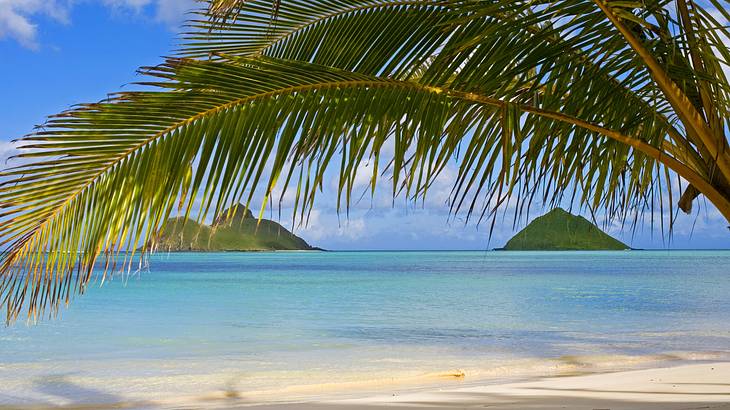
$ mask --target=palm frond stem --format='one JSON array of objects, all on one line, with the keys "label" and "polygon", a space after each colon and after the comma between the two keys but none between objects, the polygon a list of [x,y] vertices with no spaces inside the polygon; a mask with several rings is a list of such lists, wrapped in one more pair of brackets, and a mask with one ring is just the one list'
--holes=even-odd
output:
[{"label": "palm frond stem", "polygon": [[687,132],[691,135],[697,135],[697,144],[702,144],[716,161],[719,169],[726,180],[730,180],[730,159],[723,147],[719,146],[715,134],[705,122],[703,117],[697,110],[684,92],[680,89],[650,52],[646,49],[642,43],[614,12],[606,0],[594,0],[595,4],[601,9],[608,19],[626,40],[629,45],[642,60],[651,73],[657,84],[674,108],[687,127]]}]

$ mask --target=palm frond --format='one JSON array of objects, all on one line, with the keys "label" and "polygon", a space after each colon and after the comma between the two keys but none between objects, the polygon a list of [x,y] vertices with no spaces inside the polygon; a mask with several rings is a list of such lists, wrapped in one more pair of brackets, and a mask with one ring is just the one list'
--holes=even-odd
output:
[{"label": "palm frond", "polygon": [[108,101],[80,106],[56,116],[22,141],[22,156],[31,162],[0,172],[0,242],[7,250],[0,258],[0,302],[12,322],[25,310],[31,318],[54,313],[76,293],[84,291],[93,275],[129,269],[155,247],[155,236],[173,212],[201,219],[237,203],[262,200],[261,213],[277,189],[296,191],[293,225],[306,220],[329,169],[337,174],[338,210],[350,207],[358,169],[366,162],[372,164],[371,193],[382,179],[390,179],[393,195],[422,199],[444,167],[457,163],[458,173],[449,204],[452,212],[495,222],[496,211],[510,202],[516,219],[527,214],[533,203],[574,205],[635,225],[640,217],[669,210],[671,227],[676,202],[687,212],[698,195],[704,195],[730,221],[730,177],[723,162],[730,156],[725,130],[729,126],[726,30],[709,11],[688,0],[634,2],[579,0],[541,1],[405,0],[209,1],[207,11],[192,20],[179,57],[145,70],[149,91],[119,93]]},{"label": "palm frond", "polygon": [[[601,22],[607,31],[608,42],[601,38],[595,41],[598,51],[586,47],[587,41],[579,38],[563,40],[563,33],[549,24],[551,20],[570,17],[570,13],[561,8],[541,10],[542,21],[534,16],[532,2],[462,2],[359,0],[346,2],[321,0],[315,4],[294,1],[284,3],[282,15],[274,32],[262,33],[264,11],[270,7],[266,2],[248,3],[242,14],[228,25],[214,32],[207,19],[197,20],[197,30],[188,34],[186,55],[256,55],[263,53],[273,57],[312,62],[369,74],[387,75],[396,78],[424,77],[433,84],[443,84],[443,80],[487,81],[503,85],[506,77],[510,83],[521,73],[524,83],[503,92],[518,90],[521,94],[542,93],[548,84],[560,95],[577,90],[594,91],[599,79],[605,82],[599,86],[606,92],[594,98],[606,107],[627,107],[626,104],[614,104],[617,99],[629,100],[643,110],[652,111],[671,128],[676,124],[672,109],[651,84],[647,72],[636,65],[624,65],[625,59],[611,58],[612,63],[597,64],[592,61],[613,54],[617,48],[630,52],[622,41],[617,47],[615,37],[597,9],[590,4],[571,12],[582,14],[591,10],[593,19],[583,23],[587,28]],[[695,163],[701,166],[681,137],[673,140]],[[594,87],[583,87],[573,82],[579,76],[589,76]],[[681,133],[675,129],[670,134],[675,136]],[[483,72],[484,67],[490,67],[490,72]],[[415,45],[411,39],[420,39]]]},{"label": "palm frond", "polygon": [[246,3],[236,17],[223,26],[207,18],[207,13],[202,12],[188,24],[192,30],[184,35],[184,42],[180,52],[181,56],[199,58],[230,56],[263,56],[308,62],[375,75],[389,75],[395,78],[407,78],[416,66],[422,64],[442,46],[450,36],[446,24],[451,17],[445,2],[428,0],[315,0],[297,0],[282,2],[274,21],[270,20],[271,1],[257,0]]},{"label": "palm frond", "polygon": [[[9,249],[2,259],[3,282],[2,295],[10,319],[16,318],[24,306],[34,318],[48,306],[51,312],[71,297],[71,287],[83,292],[100,254],[106,257],[105,268],[121,250],[127,251],[127,269],[137,246],[144,244],[143,253],[154,249],[154,236],[176,207],[187,216],[200,195],[199,219],[243,199],[249,205],[256,185],[266,186],[264,206],[280,178],[288,185],[298,169],[298,208],[303,219],[333,158],[341,156],[339,189],[348,207],[358,165],[365,160],[390,164],[395,192],[402,191],[409,197],[425,195],[431,183],[462,142],[468,144],[456,190],[455,211],[459,210],[470,192],[472,196],[469,213],[475,209],[477,198],[500,202],[516,193],[525,198],[534,196],[540,186],[549,187],[554,203],[565,193],[577,188],[592,205],[620,209],[629,205],[642,206],[655,185],[654,161],[658,151],[645,131],[653,128],[636,126],[630,137],[545,109],[510,103],[464,90],[442,88],[337,70],[312,64],[259,58],[244,58],[215,63],[175,59],[146,72],[157,79],[143,84],[160,90],[120,94],[114,101],[84,106],[51,119],[43,129],[24,139],[25,156],[37,161],[4,174],[8,179],[0,189],[0,202],[9,220],[0,229]],[[380,158],[384,144],[391,138],[396,148],[392,158]],[[633,139],[645,152],[637,151],[616,138]],[[263,181],[265,164],[272,163],[272,173]],[[502,170],[495,177],[492,171],[496,166]],[[493,208],[482,207],[482,214]]]}]

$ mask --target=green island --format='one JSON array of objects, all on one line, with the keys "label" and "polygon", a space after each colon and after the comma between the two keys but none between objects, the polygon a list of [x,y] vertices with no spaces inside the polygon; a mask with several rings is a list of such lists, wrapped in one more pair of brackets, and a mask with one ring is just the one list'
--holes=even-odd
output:
[{"label": "green island", "polygon": [[507,242],[502,250],[626,250],[630,247],[605,233],[594,224],[582,216],[576,216],[560,208],[556,208],[544,215],[537,218]]},{"label": "green island", "polygon": [[247,251],[302,250],[322,250],[311,246],[304,240],[291,232],[278,223],[264,218],[260,221],[247,209],[242,204],[232,209],[226,210],[216,217],[212,225],[200,224],[188,218],[181,217],[171,218],[157,238],[158,250],[173,252],[224,252]]}]

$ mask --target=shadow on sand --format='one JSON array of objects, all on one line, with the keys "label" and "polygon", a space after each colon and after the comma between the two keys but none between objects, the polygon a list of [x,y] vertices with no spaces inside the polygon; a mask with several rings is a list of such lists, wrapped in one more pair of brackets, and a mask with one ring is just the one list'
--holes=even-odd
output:
[{"label": "shadow on sand", "polygon": [[[131,400],[123,396],[91,387],[85,386],[75,381],[72,373],[57,374],[36,378],[32,383],[32,390],[38,394],[36,398],[32,399],[0,394],[0,410],[48,410],[52,409],[71,410],[104,410],[123,409],[148,410],[164,409],[189,410],[205,408],[218,409],[235,408],[250,405],[235,389],[233,380],[227,384],[219,397],[209,398],[202,398],[188,402],[183,401],[175,403],[175,398],[164,397],[175,404],[167,404],[136,400]],[[46,397],[46,400],[42,400],[37,397]],[[14,404],[1,404],[3,402]]]},{"label": "shadow on sand", "polygon": [[[730,390],[717,393],[716,386],[727,386],[723,383],[664,383],[669,385],[691,384],[699,388],[692,392],[683,391],[675,393],[666,391],[552,388],[532,386],[514,394],[468,391],[448,391],[433,393],[422,397],[407,395],[399,398],[394,394],[394,400],[382,403],[353,400],[324,403],[318,402],[286,403],[262,405],[253,405],[235,391],[233,381],[216,397],[201,398],[194,402],[181,402],[167,404],[129,401],[125,398],[114,394],[79,385],[73,381],[70,375],[53,375],[34,381],[35,390],[39,393],[56,398],[60,402],[69,404],[59,406],[51,403],[42,403],[31,405],[0,406],[0,410],[30,410],[53,409],[77,410],[142,409],[173,409],[178,410],[211,409],[296,410],[384,410],[417,408],[435,410],[478,409],[503,410],[530,410],[534,409],[557,410],[694,410],[702,409],[715,410],[730,410]],[[605,397],[616,394],[617,398]]]},{"label": "shadow on sand", "polygon": [[[432,394],[423,399],[407,400],[407,396],[400,400],[382,404],[353,401],[326,403],[306,403],[265,405],[245,408],[259,410],[384,410],[416,408],[434,410],[479,409],[502,410],[530,410],[534,409],[549,410],[695,410],[703,409],[712,410],[730,410],[730,391],[719,393],[711,389],[717,383],[707,383],[707,392],[683,392],[673,393],[664,391],[580,389],[559,389],[530,387],[522,394],[504,394],[489,392],[455,391]],[[617,398],[607,398],[605,394],[616,394]],[[697,387],[703,383],[696,383]]]},{"label": "shadow on sand", "polygon": [[[37,378],[32,382],[33,390],[42,395],[51,398],[46,401],[34,399],[32,404],[24,404],[0,405],[0,410],[68,409],[78,409],[82,410],[93,409],[103,410],[110,409],[117,409],[144,408],[145,404],[126,402],[124,398],[104,391],[80,385],[72,380],[72,374],[56,374]],[[10,401],[19,403],[28,402],[28,399],[22,399],[15,397],[7,397]]]}]

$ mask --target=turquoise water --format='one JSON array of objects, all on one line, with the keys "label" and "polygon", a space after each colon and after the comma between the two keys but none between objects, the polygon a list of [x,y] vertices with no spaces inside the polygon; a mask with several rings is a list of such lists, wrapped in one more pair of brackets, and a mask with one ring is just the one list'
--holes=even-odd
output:
[{"label": "turquoise water", "polygon": [[440,376],[458,369],[468,376],[462,380],[516,377],[572,371],[609,369],[675,360],[726,360],[730,355],[730,251],[624,252],[385,252],[173,254],[153,256],[150,270],[123,280],[119,277],[77,299],[59,320],[0,329],[0,404],[62,404],[158,400],[174,396],[289,397],[356,388],[381,389],[393,382],[399,386],[454,382]]}]

